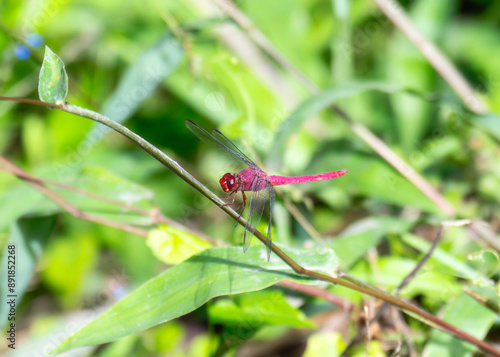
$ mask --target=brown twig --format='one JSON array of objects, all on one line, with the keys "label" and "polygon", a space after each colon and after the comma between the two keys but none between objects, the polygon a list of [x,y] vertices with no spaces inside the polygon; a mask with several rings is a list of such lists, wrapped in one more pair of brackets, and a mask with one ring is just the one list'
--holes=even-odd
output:
[{"label": "brown twig", "polygon": [[[211,237],[201,232],[196,231],[175,221],[168,218],[161,213],[157,206],[151,211],[144,210],[127,203],[78,188],[72,186],[49,180],[35,177],[22,170],[9,161],[12,165],[0,167],[0,170],[11,173],[21,179],[44,186],[48,185],[57,187],[89,197],[114,205],[128,211],[134,212],[143,216],[149,217],[154,224],[166,224],[191,233],[209,242],[214,245],[220,245],[220,243]],[[79,218],[84,219],[88,218],[89,216],[80,211]],[[5,162],[9,160],[4,157],[0,156],[0,162]],[[99,219],[98,217],[90,216],[95,219]],[[148,236],[143,234],[139,234],[142,236]],[[37,188],[41,186],[33,186]],[[143,229],[141,233],[145,232]]]},{"label": "brown twig", "polygon": [[478,97],[465,79],[448,58],[429,40],[417,29],[399,4],[392,0],[373,0],[384,13],[393,23],[417,48],[442,77],[458,95],[469,109],[478,114],[485,114],[488,110],[483,101]]},{"label": "brown twig", "polygon": [[0,96],[0,100],[16,102],[42,106],[53,108],[61,109],[62,105],[44,102],[43,102],[39,100],[31,99],[27,98],[13,97]]},{"label": "brown twig", "polygon": [[433,253],[442,235],[443,231],[443,224],[441,224],[439,228],[438,232],[429,250],[420,260],[414,268],[403,280],[395,290],[394,293],[397,294],[412,280],[421,269],[425,263],[429,260]]},{"label": "brown twig", "polygon": [[293,281],[287,280],[283,280],[278,284],[287,287],[294,290],[299,291],[307,295],[317,297],[324,300],[345,310],[350,310],[353,308],[353,304],[347,300],[343,299],[332,293],[327,290],[319,288],[314,286],[301,284]]},{"label": "brown twig", "polygon": [[120,223],[100,217],[87,214],[81,211],[66,200],[56,192],[48,188],[43,184],[34,180],[26,179],[29,175],[19,167],[0,155],[0,163],[9,171],[23,180],[43,194],[72,216],[78,219],[82,219],[96,223],[105,225],[131,233],[146,237],[148,235],[148,231],[128,224]]}]

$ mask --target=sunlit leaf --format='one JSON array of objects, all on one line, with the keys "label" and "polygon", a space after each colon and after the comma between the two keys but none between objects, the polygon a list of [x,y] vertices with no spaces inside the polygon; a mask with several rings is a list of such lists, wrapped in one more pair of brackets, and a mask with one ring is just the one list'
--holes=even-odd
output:
[{"label": "sunlit leaf", "polygon": [[152,229],[149,233],[146,243],[157,258],[167,264],[172,265],[176,265],[205,249],[209,248],[211,244],[186,231],[176,227],[162,224],[158,229]]},{"label": "sunlit leaf", "polygon": [[313,334],[308,338],[307,342],[307,346],[305,351],[303,355],[305,357],[314,357],[329,356],[333,357],[341,355],[346,346],[340,333],[336,332],[329,332],[318,332]]}]

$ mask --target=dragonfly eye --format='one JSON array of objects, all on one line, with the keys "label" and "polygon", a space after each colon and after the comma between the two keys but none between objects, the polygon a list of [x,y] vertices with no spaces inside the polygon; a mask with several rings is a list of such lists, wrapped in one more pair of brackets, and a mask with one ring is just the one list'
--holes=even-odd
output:
[{"label": "dragonfly eye", "polygon": [[228,192],[235,191],[237,187],[235,178],[232,174],[228,173],[226,173],[219,181],[222,189],[224,190],[222,191]]}]

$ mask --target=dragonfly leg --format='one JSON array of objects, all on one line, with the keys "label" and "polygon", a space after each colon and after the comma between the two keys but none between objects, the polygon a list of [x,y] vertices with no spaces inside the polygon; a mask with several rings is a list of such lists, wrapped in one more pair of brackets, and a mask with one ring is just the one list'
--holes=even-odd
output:
[{"label": "dragonfly leg", "polygon": [[242,204],[243,206],[243,208],[242,213],[245,210],[246,206],[246,196],[244,192],[245,191],[241,191],[243,200]]},{"label": "dragonfly leg", "polygon": [[[243,199],[242,203],[234,210],[238,211],[243,205],[243,210],[241,211],[243,214],[244,209],[245,211],[246,205],[246,196],[243,191],[241,191]],[[234,203],[234,198],[233,201]],[[240,216],[241,218],[241,213]]]},{"label": "dragonfly leg", "polygon": [[[225,198],[220,198],[223,200],[231,199],[232,197],[232,201],[229,203],[222,205],[223,206],[228,206],[233,205],[236,199],[237,194],[236,196],[237,191],[233,191],[229,196]],[[246,196],[243,191],[241,191],[243,199],[242,203],[234,210],[238,211],[243,205],[243,209],[242,212],[245,210],[246,206]],[[241,218],[241,213],[240,216]]]},{"label": "dragonfly leg", "polygon": [[[235,227],[238,225],[238,222],[242,215],[246,207],[246,196],[243,191],[241,191],[242,193],[243,201],[238,207],[236,210],[237,212],[243,205],[243,209],[240,213],[236,222]],[[234,203],[234,198],[233,201]]]},{"label": "dragonfly leg", "polygon": [[[243,208],[240,213],[237,222],[238,222],[242,215],[246,207],[246,196],[244,192],[245,191],[241,191],[243,200],[239,207],[235,210],[238,211],[243,205]],[[235,227],[239,224],[237,223],[236,223]]]},{"label": "dragonfly leg", "polygon": [[227,200],[232,198],[232,201],[229,203],[222,205],[221,207],[225,206],[229,206],[234,204],[236,197],[236,191],[233,191],[228,197],[222,198],[220,199],[225,200]]}]

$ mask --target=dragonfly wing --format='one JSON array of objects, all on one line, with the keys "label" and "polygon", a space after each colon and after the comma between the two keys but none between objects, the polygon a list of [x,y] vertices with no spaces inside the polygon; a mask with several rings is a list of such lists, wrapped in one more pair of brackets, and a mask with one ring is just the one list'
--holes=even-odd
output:
[{"label": "dragonfly wing", "polygon": [[[268,199],[268,192],[267,188],[263,190],[251,190],[249,209],[247,220],[247,225],[244,232],[244,252],[248,251],[253,235],[253,234],[248,232],[248,225],[251,225],[255,228],[257,228],[263,213],[266,203]],[[256,188],[262,185],[261,178],[255,177],[252,183],[252,188]]]},{"label": "dragonfly wing", "polygon": [[267,242],[267,256],[269,262],[270,258],[272,247],[272,215],[274,207],[275,199],[275,194],[274,190],[272,186],[270,186],[265,190],[268,191],[269,201],[269,221],[268,225]]},{"label": "dragonfly wing", "polygon": [[[242,161],[251,166],[256,167],[255,163],[252,161],[237,148],[235,144],[228,139],[217,130],[217,132],[221,134],[217,138],[215,137],[197,124],[190,120],[185,120],[185,123],[188,129],[192,132],[201,140],[210,146],[211,146],[226,153],[227,154],[237,161]],[[224,141],[218,140],[222,137]]]},{"label": "dragonfly wing", "polygon": [[218,129],[214,129],[212,132],[213,136],[219,141],[232,150],[237,153],[246,164],[252,167],[258,168],[260,169],[257,164],[256,164],[243,153],[233,142],[224,135]]}]

